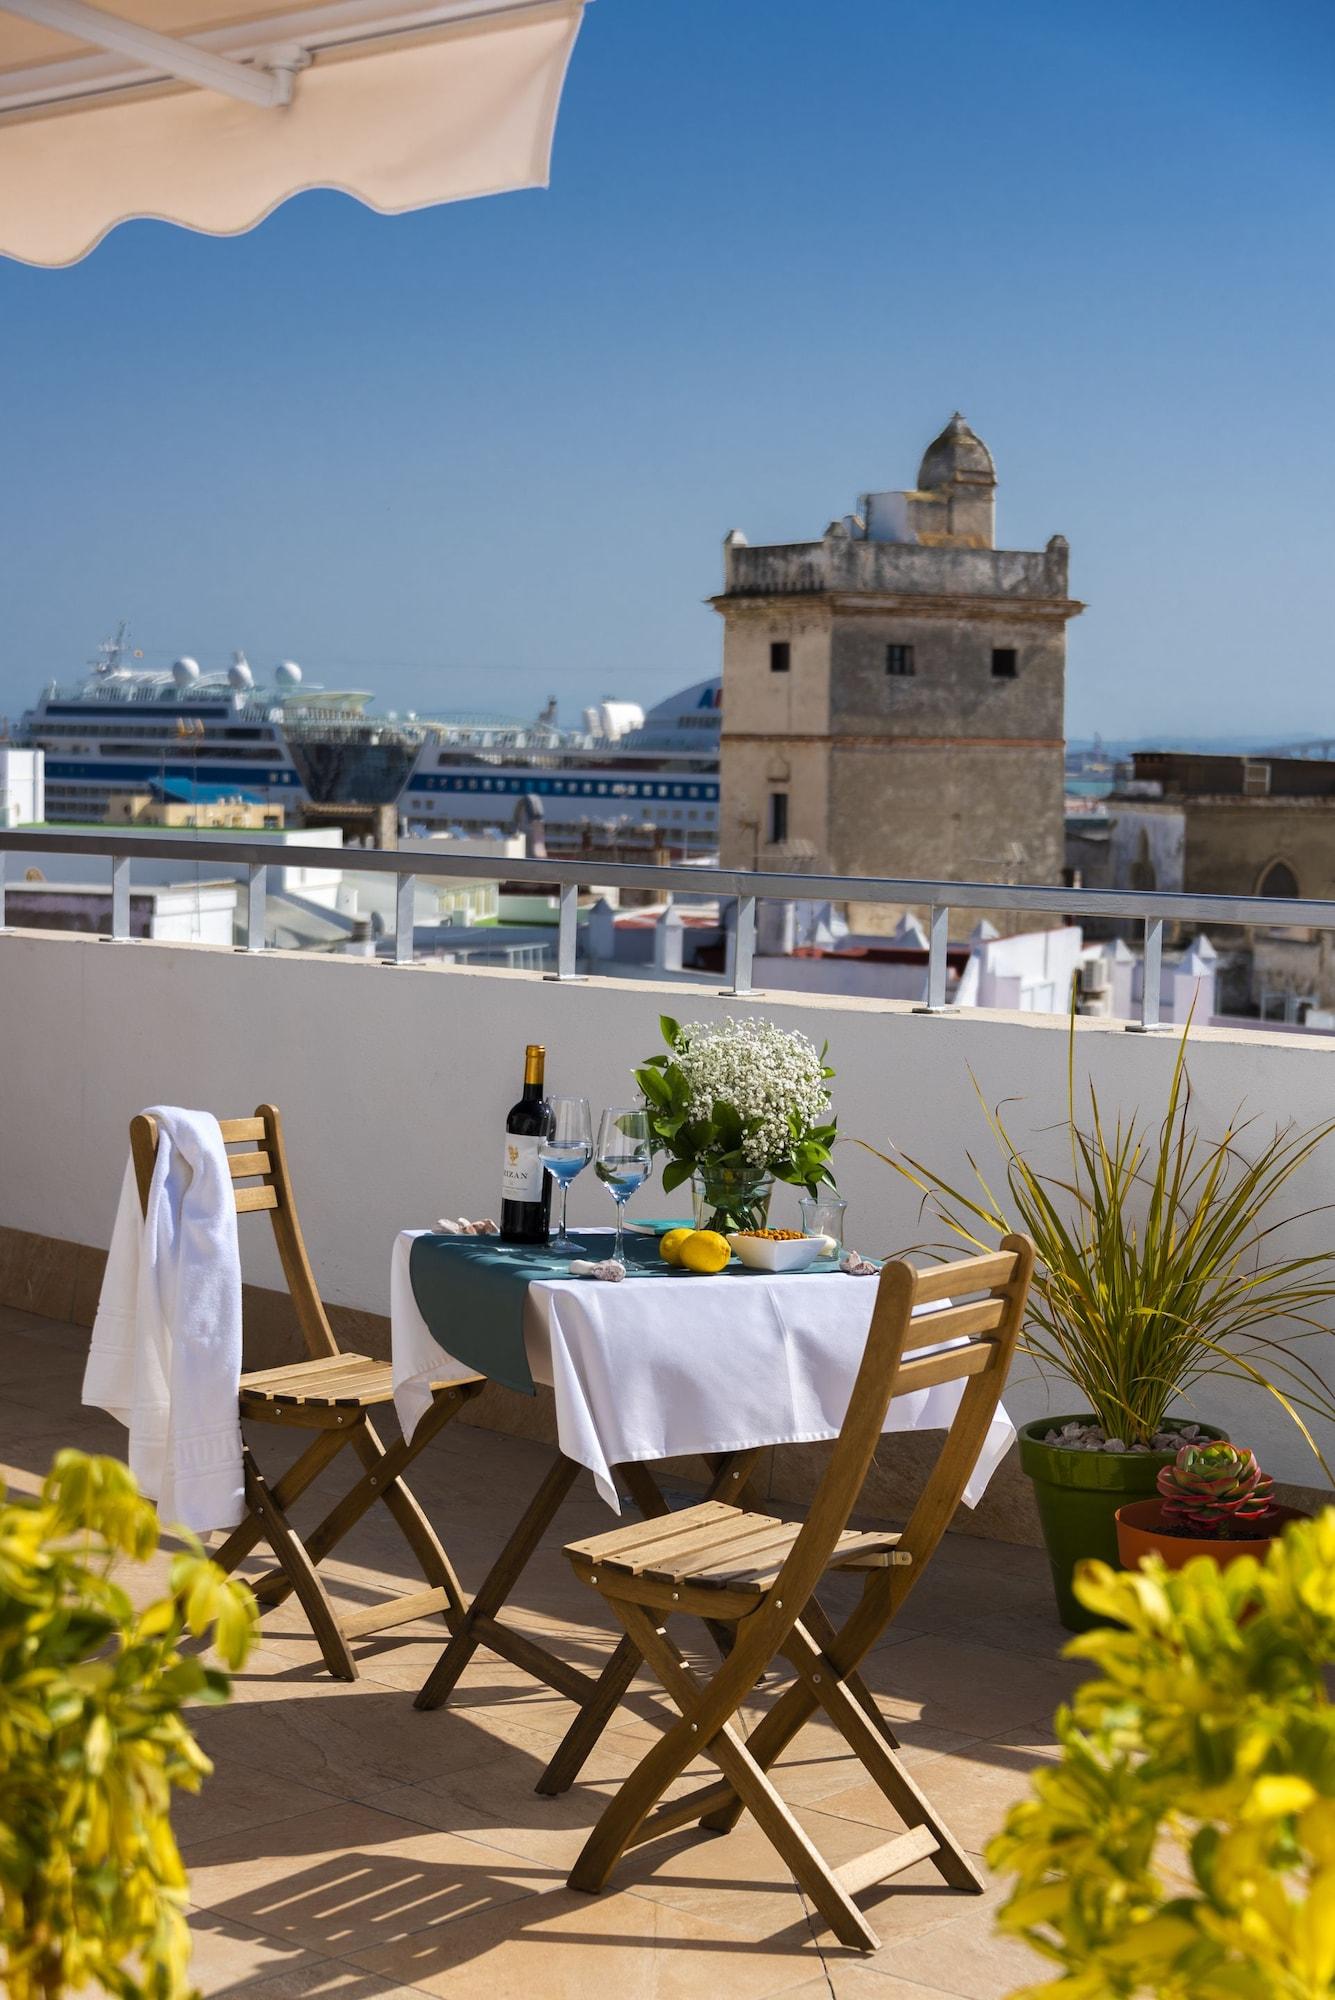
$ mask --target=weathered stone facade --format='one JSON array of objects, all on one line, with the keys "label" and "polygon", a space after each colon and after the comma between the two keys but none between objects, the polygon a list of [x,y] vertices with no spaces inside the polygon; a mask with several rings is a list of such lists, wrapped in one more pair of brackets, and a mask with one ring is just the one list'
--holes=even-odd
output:
[{"label": "weathered stone facade", "polygon": [[[1073,818],[1067,825],[1067,870],[1086,887],[1335,901],[1335,761],[1138,751],[1131,786],[1110,796],[1100,814]],[[1248,949],[1253,960],[1246,990],[1234,996],[1235,1004],[1263,1009],[1287,997],[1335,1009],[1335,936],[1292,924],[1265,927],[1213,925],[1209,928],[1215,943]],[[1105,926],[1134,935],[1133,924]]]},{"label": "weathered stone facade", "polygon": [[[1059,535],[1041,552],[1001,551],[992,546],[995,471],[986,448],[958,415],[925,454],[916,490],[863,496],[858,513],[832,523],[820,542],[752,548],[736,531],[726,539],[724,591],[712,601],[724,618],[721,857],[724,865],[923,879],[1025,883],[1058,883],[1062,870],[1065,628],[1083,607],[1068,595],[1068,549]],[[856,915],[861,929],[876,921],[870,908]]]}]

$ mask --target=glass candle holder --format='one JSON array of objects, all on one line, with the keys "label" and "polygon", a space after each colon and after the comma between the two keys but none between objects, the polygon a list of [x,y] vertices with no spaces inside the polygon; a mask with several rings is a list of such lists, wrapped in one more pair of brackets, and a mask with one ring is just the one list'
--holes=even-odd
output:
[{"label": "glass candle holder", "polygon": [[808,1236],[821,1235],[833,1239],[835,1247],[828,1255],[841,1256],[844,1248],[844,1222],[847,1203],[833,1190],[825,1190],[816,1196],[803,1197],[799,1204],[803,1233]]}]

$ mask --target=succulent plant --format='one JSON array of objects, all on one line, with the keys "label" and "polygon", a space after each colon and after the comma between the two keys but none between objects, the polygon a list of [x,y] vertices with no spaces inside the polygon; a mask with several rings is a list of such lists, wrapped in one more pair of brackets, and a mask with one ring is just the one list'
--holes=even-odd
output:
[{"label": "succulent plant", "polygon": [[1164,1502],[1162,1513],[1164,1524],[1202,1538],[1232,1539],[1255,1534],[1273,1508],[1273,1479],[1261,1469],[1252,1451],[1225,1441],[1184,1444],[1172,1465],[1160,1469],[1157,1486]]}]

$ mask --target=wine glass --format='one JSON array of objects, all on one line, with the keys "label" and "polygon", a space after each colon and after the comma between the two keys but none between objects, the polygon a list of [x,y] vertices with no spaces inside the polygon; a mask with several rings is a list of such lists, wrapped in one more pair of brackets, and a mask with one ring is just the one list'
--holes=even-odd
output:
[{"label": "wine glass", "polygon": [[642,1107],[611,1107],[604,1111],[600,1126],[595,1165],[597,1175],[608,1187],[616,1204],[617,1219],[613,1258],[623,1262],[623,1233],[624,1205],[649,1175],[652,1158],[648,1113]]},{"label": "wine glass", "polygon": [[592,1152],[591,1114],[588,1100],[581,1097],[557,1097],[550,1100],[551,1119],[549,1133],[538,1142],[538,1159],[561,1189],[560,1227],[549,1246],[552,1253],[569,1256],[582,1254],[582,1247],[569,1233],[567,1227],[567,1203],[569,1186],[589,1162]]}]

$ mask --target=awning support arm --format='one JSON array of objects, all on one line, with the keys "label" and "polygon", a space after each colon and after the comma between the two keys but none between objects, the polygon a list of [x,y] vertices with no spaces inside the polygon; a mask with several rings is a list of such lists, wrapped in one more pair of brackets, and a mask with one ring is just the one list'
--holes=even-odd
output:
[{"label": "awning support arm", "polygon": [[237,62],[202,49],[196,45],[144,27],[79,0],[0,0],[0,10],[51,28],[140,62],[152,73],[173,77],[264,108],[279,108],[291,102],[294,72],[310,61],[305,52],[295,47],[265,51],[269,66]]}]

